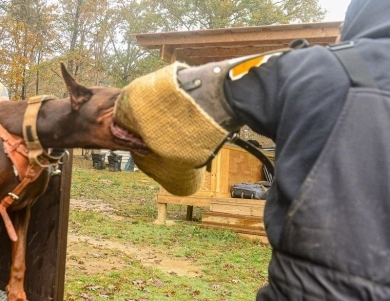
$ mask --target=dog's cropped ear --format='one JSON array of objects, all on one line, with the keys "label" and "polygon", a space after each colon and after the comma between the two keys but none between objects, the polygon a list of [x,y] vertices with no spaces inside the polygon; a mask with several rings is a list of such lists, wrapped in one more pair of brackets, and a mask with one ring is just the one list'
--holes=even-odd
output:
[{"label": "dog's cropped ear", "polygon": [[70,75],[65,66],[64,63],[61,63],[61,70],[63,78],[68,90],[70,95],[71,103],[72,110],[77,111],[83,104],[91,99],[92,95],[92,91],[86,87],[77,83],[75,79]]}]

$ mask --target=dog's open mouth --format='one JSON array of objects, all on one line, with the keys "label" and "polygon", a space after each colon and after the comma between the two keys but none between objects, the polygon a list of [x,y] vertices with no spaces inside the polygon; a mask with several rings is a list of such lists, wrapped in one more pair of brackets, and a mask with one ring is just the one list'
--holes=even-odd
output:
[{"label": "dog's open mouth", "polygon": [[130,142],[130,146],[134,152],[135,152],[141,155],[146,155],[150,153],[151,152],[150,150],[141,138],[136,136],[120,126],[113,122],[112,124],[111,122],[111,131],[114,136],[120,139],[125,141]]}]

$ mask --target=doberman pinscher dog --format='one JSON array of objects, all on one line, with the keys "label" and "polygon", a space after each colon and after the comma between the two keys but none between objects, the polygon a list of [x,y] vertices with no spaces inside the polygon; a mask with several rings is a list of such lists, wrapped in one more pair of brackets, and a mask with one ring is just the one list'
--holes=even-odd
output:
[{"label": "doberman pinscher dog", "polygon": [[47,188],[50,176],[51,165],[56,164],[62,156],[65,149],[75,148],[96,149],[124,150],[146,155],[149,151],[141,139],[116,126],[113,121],[113,111],[116,100],[120,92],[119,88],[97,87],[87,88],[77,82],[67,71],[65,66],[61,64],[62,75],[69,92],[70,97],[60,99],[50,96],[35,97],[20,102],[6,101],[0,102],[0,145],[0,212],[12,243],[12,262],[10,272],[10,277],[6,290],[9,301],[27,301],[24,289],[24,279],[26,267],[25,259],[26,251],[26,240],[31,208],[38,198]]}]

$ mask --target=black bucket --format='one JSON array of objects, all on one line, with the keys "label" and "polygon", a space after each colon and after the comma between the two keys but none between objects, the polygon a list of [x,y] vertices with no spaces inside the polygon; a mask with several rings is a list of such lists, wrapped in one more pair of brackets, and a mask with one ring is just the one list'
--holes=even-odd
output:
[{"label": "black bucket", "polygon": [[98,170],[105,169],[105,154],[92,154],[93,168]]},{"label": "black bucket", "polygon": [[108,159],[109,171],[116,172],[121,171],[121,167],[122,157],[121,155],[112,154],[108,156]]}]

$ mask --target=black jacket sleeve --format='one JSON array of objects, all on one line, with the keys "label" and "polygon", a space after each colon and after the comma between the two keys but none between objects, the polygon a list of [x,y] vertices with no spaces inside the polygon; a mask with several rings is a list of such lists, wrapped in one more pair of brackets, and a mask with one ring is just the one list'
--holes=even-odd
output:
[{"label": "black jacket sleeve", "polygon": [[[304,180],[317,159],[343,107],[350,85],[348,76],[332,52],[320,45],[290,52],[280,57],[272,59],[264,65],[252,69],[247,75],[236,81],[225,81],[225,88],[226,97],[239,118],[253,130],[259,134],[269,137],[276,143],[275,180],[274,186],[268,199],[268,212],[272,212],[266,218],[267,229],[270,239],[278,239],[285,215]],[[267,219],[273,221],[268,224]]]}]

